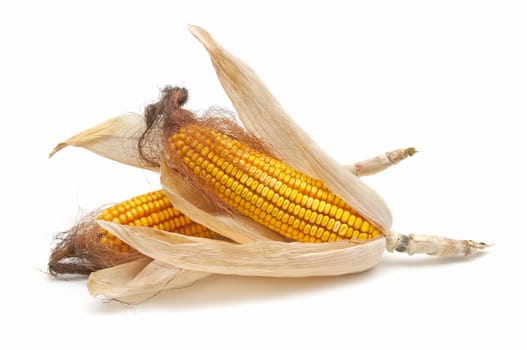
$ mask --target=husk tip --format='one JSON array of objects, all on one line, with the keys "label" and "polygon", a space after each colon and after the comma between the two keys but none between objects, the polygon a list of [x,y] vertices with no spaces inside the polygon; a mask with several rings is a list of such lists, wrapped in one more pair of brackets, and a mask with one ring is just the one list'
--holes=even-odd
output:
[{"label": "husk tip", "polygon": [[49,158],[53,157],[57,152],[68,146],[68,144],[64,142],[60,142],[62,143],[57,144],[53,150],[49,153]]},{"label": "husk tip", "polygon": [[206,30],[196,25],[192,24],[188,23],[190,24],[187,24],[187,29],[194,35],[196,35],[206,33]]},{"label": "husk tip", "polygon": [[208,49],[214,41],[209,33],[204,29],[203,28],[196,25],[191,24],[187,24],[187,28],[194,37]]}]

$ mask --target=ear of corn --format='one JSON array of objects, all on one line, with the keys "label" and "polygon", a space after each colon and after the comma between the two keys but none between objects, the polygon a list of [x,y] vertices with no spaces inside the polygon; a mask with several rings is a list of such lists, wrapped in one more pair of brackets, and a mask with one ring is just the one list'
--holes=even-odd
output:
[{"label": "ear of corn", "polygon": [[392,217],[389,208],[381,196],[353,175],[334,159],[321,147],[291,118],[271,92],[250,66],[224,48],[204,29],[196,26],[188,26],[191,33],[201,42],[208,53],[217,76],[226,94],[232,103],[241,122],[247,131],[274,147],[282,159],[287,160],[288,165],[308,175],[320,180],[354,209],[376,226],[385,236],[390,234],[392,223]]},{"label": "ear of corn", "polygon": [[[205,227],[193,221],[173,207],[163,190],[159,190],[137,196],[103,210],[97,219],[108,221],[130,226],[144,226],[187,235],[217,239],[221,236]],[[107,231],[101,228],[100,231],[100,243],[105,244],[114,249],[124,252],[128,251],[130,247],[119,239]]]},{"label": "ear of corn", "polygon": [[170,151],[176,161],[180,161],[218,197],[229,206],[271,229],[293,240],[304,242],[325,242],[343,239],[367,240],[380,235],[380,231],[341,199],[333,193],[320,181],[310,177],[288,166],[282,162],[266,154],[256,151],[248,146],[222,133],[198,124],[187,124],[172,135],[168,143]]}]

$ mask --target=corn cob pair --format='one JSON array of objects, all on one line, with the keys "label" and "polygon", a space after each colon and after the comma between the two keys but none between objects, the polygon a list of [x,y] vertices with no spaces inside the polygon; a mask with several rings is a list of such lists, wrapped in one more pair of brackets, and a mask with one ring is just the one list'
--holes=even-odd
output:
[{"label": "corn cob pair", "polygon": [[[58,237],[59,243],[50,256],[49,270],[53,274],[92,273],[87,284],[91,293],[125,301],[167,289],[189,285],[210,273],[256,276],[295,277],[336,275],[360,272],[375,266],[384,250],[445,256],[469,256],[487,248],[487,244],[435,236],[399,234],[391,229],[392,219],[389,209],[380,196],[346,171],[350,170],[357,176],[378,172],[414,153],[414,149],[399,150],[358,163],[345,169],[325,153],[282,109],[280,105],[251,69],[224,49],[203,29],[191,25],[190,30],[206,48],[222,85],[232,103],[243,126],[233,125],[232,119],[219,113],[199,117],[181,108],[187,98],[187,89],[166,87],[159,101],[146,107],[143,118],[129,114],[116,117],[80,133],[57,145],[51,155],[68,145],[83,147],[107,158],[145,169],[159,170],[167,193],[158,191],[136,197],[89,217]],[[145,228],[132,228],[118,224],[150,227],[214,239],[187,239]],[[167,196],[182,210],[198,222],[194,222],[174,208]],[[230,238],[232,242],[217,241],[221,237],[211,230]],[[108,232],[110,232],[133,244],[133,249]],[[288,240],[328,244],[284,243]],[[273,148],[282,153],[283,157],[274,157]],[[277,159],[287,160],[288,165]]]}]

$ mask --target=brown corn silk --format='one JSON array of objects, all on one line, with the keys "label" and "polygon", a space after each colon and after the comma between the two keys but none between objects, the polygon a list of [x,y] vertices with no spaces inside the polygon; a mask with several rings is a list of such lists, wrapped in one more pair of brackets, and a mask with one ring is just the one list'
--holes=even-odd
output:
[{"label": "brown corn silk", "polygon": [[58,234],[55,238],[55,245],[51,253],[48,264],[48,270],[53,275],[86,275],[92,272],[126,263],[141,258],[145,258],[142,254],[133,249],[127,249],[123,251],[109,244],[100,243],[104,232],[95,220],[101,211],[96,211],[85,216],[75,225],[69,230]]},{"label": "brown corn silk", "polygon": [[95,220],[103,220],[129,226],[139,226],[150,227],[171,232],[177,232],[185,235],[215,239],[224,239],[220,235],[201,225],[194,222],[188,217],[172,206],[163,189],[137,196],[107,208],[89,214],[70,230],[58,235],[56,239],[57,243],[51,254],[48,266],[50,272],[55,275],[74,274],[87,274],[94,271],[111,267],[145,257],[127,244],[99,226]]}]

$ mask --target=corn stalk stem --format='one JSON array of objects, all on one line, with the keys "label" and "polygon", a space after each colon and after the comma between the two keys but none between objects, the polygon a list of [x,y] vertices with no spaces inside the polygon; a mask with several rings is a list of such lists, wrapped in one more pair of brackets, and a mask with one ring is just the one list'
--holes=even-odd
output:
[{"label": "corn stalk stem", "polygon": [[388,168],[413,155],[417,152],[415,148],[412,147],[408,148],[399,149],[387,152],[384,154],[361,161],[350,165],[346,166],[351,172],[358,176],[366,176],[375,174],[380,172]]},{"label": "corn stalk stem", "polygon": [[411,255],[416,254],[425,254],[433,256],[448,257],[462,257],[471,256],[486,248],[492,246],[485,243],[468,240],[458,240],[440,236],[430,235],[402,234],[392,231],[387,240],[386,250],[390,252],[395,251]]}]

